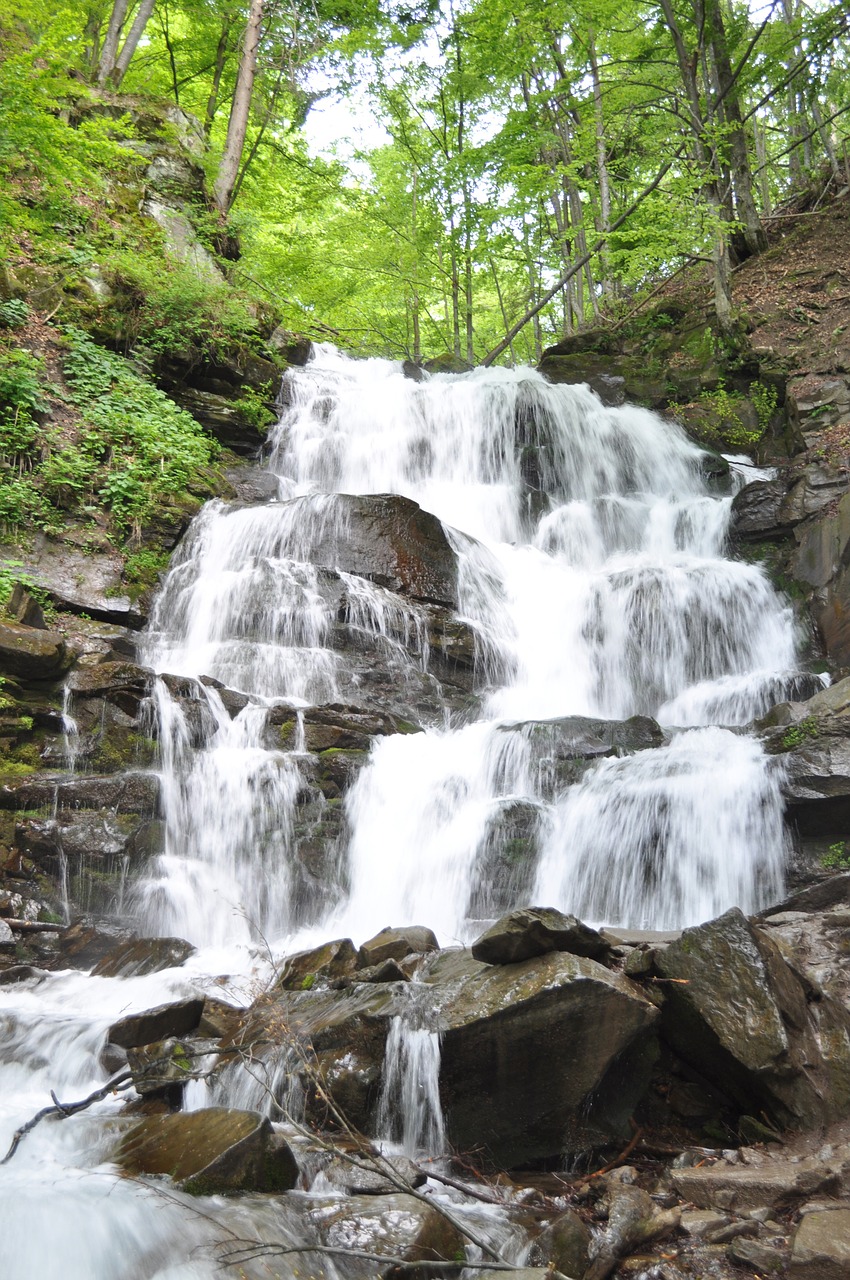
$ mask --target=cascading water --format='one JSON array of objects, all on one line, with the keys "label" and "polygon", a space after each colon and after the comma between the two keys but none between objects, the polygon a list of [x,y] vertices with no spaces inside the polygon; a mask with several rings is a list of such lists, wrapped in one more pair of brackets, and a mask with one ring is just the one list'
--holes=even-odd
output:
[{"label": "cascading water", "polygon": [[[133,909],[149,932],[180,935],[203,947],[182,970],[127,980],[58,974],[3,991],[0,1145],[55,1092],[73,1101],[104,1081],[99,1055],[108,1025],[118,1017],[203,987],[205,975],[229,973],[246,1003],[270,975],[266,944],[294,949],[308,934],[366,936],[386,925],[427,924],[448,941],[466,939],[500,911],[534,901],[567,909],[593,922],[664,928],[703,920],[735,903],[749,910],[781,894],[783,849],[779,778],[743,725],[812,680],[798,672],[793,616],[759,569],[722,556],[731,499],[715,493],[703,474],[704,454],[675,427],[638,408],[605,409],[586,388],[550,386],[532,370],[490,370],[411,381],[390,361],[353,361],[321,347],[310,364],[287,375],[288,406],[273,437],[269,465],[279,480],[279,497],[260,505],[208,503],[177,552],[140,647],[140,659],[161,674],[154,693],[166,829],[165,851],[132,886]],[[300,1239],[288,1199],[217,1203],[209,1214],[178,1193],[117,1177],[106,1161],[112,1138],[92,1113],[38,1129],[16,1157],[0,1223],[10,1278],[61,1273],[70,1280],[213,1280],[222,1230],[240,1238]],[[410,498],[443,521],[456,562],[456,627],[475,639],[477,695],[445,698],[441,675],[450,629],[435,627],[434,594],[398,595],[389,575],[333,559],[358,495],[389,493]],[[442,1148],[437,1078],[440,1046],[426,1019],[406,1017],[392,1025],[380,1133],[418,1154]],[[380,736],[342,804],[317,796],[305,729],[312,709],[329,703],[379,712],[410,731]],[[285,1054],[192,1087],[186,1105],[264,1106],[293,1082]],[[295,864],[303,829],[320,831],[321,861],[307,876]],[[518,1258],[523,1246],[507,1219],[484,1224]],[[69,760],[77,741],[66,720]]]},{"label": "cascading water", "polygon": [[[797,686],[793,616],[758,567],[723,558],[730,497],[714,494],[704,476],[705,454],[676,427],[635,406],[609,410],[585,387],[551,386],[530,369],[477,371],[413,382],[387,360],[353,361],[321,346],[310,364],[287,375],[288,406],[272,439],[270,466],[279,478],[280,499],[255,507],[209,505],[178,552],[143,644],[143,659],[160,671],[217,680],[251,699],[234,720],[211,704],[218,727],[206,747],[197,751],[163,706],[168,849],[141,892],[148,923],[204,943],[234,935],[234,915],[266,937],[288,934],[309,923],[362,935],[387,923],[426,922],[448,938],[467,938],[481,912],[539,897],[599,922],[665,927],[695,922],[736,903],[750,910],[781,890],[783,851],[778,784],[755,743],[733,733]],[[411,498],[443,521],[457,558],[459,615],[475,630],[482,696],[472,724],[425,716],[426,733],[383,738],[346,801],[349,834],[339,855],[339,883],[317,909],[293,898],[286,858],[304,752],[269,749],[266,716],[275,705],[370,704],[369,691],[349,668],[334,633],[340,610],[394,665],[396,688],[427,677],[430,654],[422,607],[357,574],[328,571],[335,541],[346,534],[346,494],[390,493]],[[576,715],[620,720],[653,715],[675,735],[666,748],[605,762],[554,790],[546,758],[529,744],[528,724]],[[480,883],[494,872],[486,851],[506,807],[520,803],[538,811],[524,866],[494,893]],[[722,762],[741,758],[731,785]]]}]

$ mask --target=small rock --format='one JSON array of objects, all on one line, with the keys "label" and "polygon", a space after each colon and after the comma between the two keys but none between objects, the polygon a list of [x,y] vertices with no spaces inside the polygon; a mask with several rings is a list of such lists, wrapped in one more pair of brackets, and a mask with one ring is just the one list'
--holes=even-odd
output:
[{"label": "small rock", "polygon": [[352,974],[357,966],[358,954],[350,938],[342,938],[326,943],[319,947],[287,957],[282,963],[277,986],[285,990],[306,990],[334,979]]},{"label": "small rock", "polygon": [[108,1038],[112,1043],[128,1049],[187,1034],[197,1028],[204,1008],[204,997],[189,997],[189,998],[154,1008],[141,1013],[130,1015],[118,1021],[109,1029]]},{"label": "small rock", "polygon": [[[783,1274],[785,1270],[786,1255],[778,1249],[754,1239],[739,1238],[728,1245],[727,1256],[730,1261],[739,1266],[743,1266],[762,1277]],[[818,1280],[826,1280],[823,1276]]]}]

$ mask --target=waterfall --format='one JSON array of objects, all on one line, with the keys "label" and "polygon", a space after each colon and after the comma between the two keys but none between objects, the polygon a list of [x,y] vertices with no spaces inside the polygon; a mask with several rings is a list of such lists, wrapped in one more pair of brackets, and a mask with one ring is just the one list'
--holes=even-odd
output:
[{"label": "waterfall", "polygon": [[442,1156],[447,1148],[439,1090],[440,1045],[438,1033],[416,1023],[412,1016],[397,1015],[392,1019],[386,1047],[382,1092],[379,1105],[377,1124],[379,1134],[400,1145],[402,1152],[409,1157]]},{"label": "waterfall", "polygon": [[[210,712],[204,741],[186,725],[165,680],[157,691],[168,843],[136,893],[148,927],[210,944],[240,937],[282,938],[311,925],[363,935],[386,924],[427,923],[447,939],[463,939],[500,910],[538,899],[602,923],[663,927],[695,923],[734,904],[751,910],[782,893],[783,838],[778,778],[756,742],[740,728],[801,686],[794,617],[759,567],[723,555],[731,499],[706,478],[705,455],[676,425],[634,405],[607,409],[586,387],[550,385],[532,369],[493,369],[410,380],[389,360],[351,360],[321,345],[308,365],[286,374],[286,408],[270,440],[268,464],[279,480],[280,497],[258,505],[209,503],[178,550],[142,642],[142,658],[159,672],[196,681]],[[351,495],[390,494],[410,499],[441,520],[456,560],[456,616],[475,639],[477,697],[458,710],[443,698],[427,596],[403,595],[365,560],[341,564],[335,550],[350,537]],[[315,883],[305,886],[293,872],[293,835],[312,783],[302,715],[327,703],[387,711],[418,720],[423,732],[380,737],[346,797],[338,846]],[[614,721],[649,715],[667,728],[667,744],[623,754],[622,746],[576,754],[541,737],[541,726],[578,716]],[[221,686],[240,694],[238,708],[222,703]],[[297,729],[285,742],[278,728],[286,716]]]}]

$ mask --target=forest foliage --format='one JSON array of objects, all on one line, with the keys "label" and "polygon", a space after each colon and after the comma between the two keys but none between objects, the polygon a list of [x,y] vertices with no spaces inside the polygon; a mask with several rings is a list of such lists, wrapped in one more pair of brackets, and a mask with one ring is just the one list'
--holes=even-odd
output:
[{"label": "forest foliage", "polygon": [[[251,327],[251,298],[264,301],[287,326],[357,349],[418,358],[443,351],[471,363],[482,358],[533,359],[553,339],[625,313],[638,291],[685,263],[703,260],[714,287],[719,327],[732,331],[736,322],[731,274],[735,264],[765,245],[765,223],[818,174],[840,189],[850,181],[848,17],[844,2],[781,0],[759,6],[730,0],[278,0],[30,0],[0,0],[0,233],[6,253],[42,248],[64,226],[66,243],[137,278],[148,342],[178,340],[192,313],[217,314],[215,333]],[[119,138],[114,115],[133,99],[174,104],[198,117],[205,137],[208,190],[216,194],[197,222],[226,272],[232,293],[211,300],[208,284],[181,317],[178,294],[167,299],[158,246],[127,243],[112,207],[141,158]],[[322,99],[347,99],[370,124],[359,147],[341,146],[337,157],[312,155],[304,125],[311,109]],[[99,100],[117,104],[113,114],[85,108]]]}]

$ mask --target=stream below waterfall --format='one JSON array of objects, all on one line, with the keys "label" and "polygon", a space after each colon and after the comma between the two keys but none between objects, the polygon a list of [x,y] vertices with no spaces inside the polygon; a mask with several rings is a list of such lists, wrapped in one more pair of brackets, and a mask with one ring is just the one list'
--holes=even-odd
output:
[{"label": "stream below waterfall", "polygon": [[[0,1057],[0,1145],[50,1098],[79,1099],[108,1078],[98,1059],[110,1022],[198,989],[246,1004],[264,988],[276,956],[346,934],[359,944],[385,925],[428,925],[444,945],[467,943],[502,911],[532,903],[557,907],[596,925],[672,930],[708,919],[735,904],[750,912],[782,897],[786,853],[779,771],[744,728],[772,705],[818,682],[802,670],[793,612],[759,567],[724,554],[732,491],[760,474],[743,460],[733,461],[729,480],[676,426],[639,407],[605,408],[587,387],[551,385],[531,369],[491,369],[412,380],[389,360],[354,360],[319,345],[310,364],[287,374],[282,419],[270,438],[266,466],[278,480],[278,497],[258,504],[209,502],[178,548],[139,643],[139,661],[159,673],[151,705],[160,746],[165,849],[127,889],[139,933],[182,937],[200,948],[185,966],[143,978],[111,979],[64,971],[0,989],[4,1033]],[[0,1213],[5,1280],[203,1280],[217,1274],[214,1246],[226,1238],[304,1239],[297,1197],[194,1200],[165,1186],[118,1178],[109,1162],[120,1105],[108,1102],[76,1118],[41,1125],[2,1172],[6,1188]],[[454,567],[454,599],[394,590],[392,575],[339,564],[333,548],[352,536],[352,498],[390,494],[409,499],[442,522]],[[311,877],[300,864],[305,790],[314,787],[315,759],[304,736],[312,708],[331,706],[390,713],[412,730],[379,735],[340,800],[309,792],[317,826],[333,811],[337,824]],[[394,1025],[379,1122],[383,1138],[412,1153],[443,1142],[434,1061],[440,1049],[425,1020]],[[433,629],[437,610],[444,638],[459,623],[475,645],[474,687],[453,685]],[[520,1259],[523,1245],[502,1211],[460,1205],[509,1255]],[[598,721],[655,736],[648,750],[605,746]],[[202,744],[171,678],[195,682],[207,726]],[[298,1258],[249,1271],[245,1275],[294,1275]],[[269,729],[292,723],[286,744]],[[201,1088],[187,1105],[209,1104]]]}]

